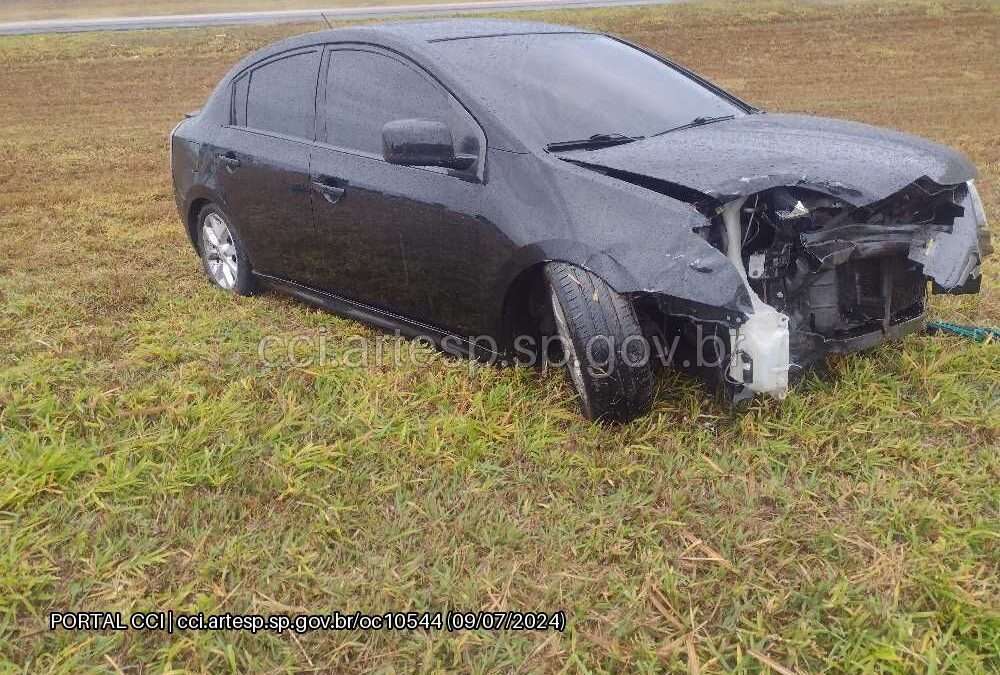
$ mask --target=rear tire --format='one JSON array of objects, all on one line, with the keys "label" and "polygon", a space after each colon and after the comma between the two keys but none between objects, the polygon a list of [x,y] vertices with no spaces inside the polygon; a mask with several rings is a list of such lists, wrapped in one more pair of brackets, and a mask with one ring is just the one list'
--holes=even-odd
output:
[{"label": "rear tire", "polygon": [[653,383],[649,343],[641,332],[631,301],[611,289],[601,278],[581,268],[564,263],[548,263],[546,271],[556,329],[563,347],[569,378],[580,399],[581,411],[590,420],[625,422],[648,412],[651,408]]},{"label": "rear tire", "polygon": [[250,263],[228,216],[216,204],[208,204],[200,210],[197,222],[198,247],[204,269],[210,281],[219,288],[245,296],[254,294],[257,290],[257,280],[253,275]]}]

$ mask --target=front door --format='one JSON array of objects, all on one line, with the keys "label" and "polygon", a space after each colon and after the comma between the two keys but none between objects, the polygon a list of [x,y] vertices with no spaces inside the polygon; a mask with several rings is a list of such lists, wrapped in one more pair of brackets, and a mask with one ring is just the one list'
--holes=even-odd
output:
[{"label": "front door", "polygon": [[[317,241],[325,261],[314,269],[314,283],[327,290],[418,320],[457,331],[475,325],[482,298],[477,253],[483,221],[479,217],[483,186],[479,180],[486,139],[473,119],[440,85],[411,61],[372,48],[354,47],[349,49],[333,48],[328,53],[317,102],[317,143],[312,157],[313,200]],[[382,158],[382,126],[389,121],[416,118],[447,122],[457,142],[479,154],[477,165],[465,173],[436,168],[391,165]]]}]

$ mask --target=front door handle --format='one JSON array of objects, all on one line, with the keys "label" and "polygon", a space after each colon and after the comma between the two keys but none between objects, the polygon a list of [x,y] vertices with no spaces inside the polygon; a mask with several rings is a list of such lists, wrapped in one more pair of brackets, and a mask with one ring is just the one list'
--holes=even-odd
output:
[{"label": "front door handle", "polygon": [[241,164],[240,160],[236,157],[232,155],[227,155],[219,157],[220,163],[231,173],[235,173],[240,168]]},{"label": "front door handle", "polygon": [[345,193],[345,188],[330,184],[326,182],[314,181],[312,183],[314,189],[323,196],[324,200],[331,204],[336,204],[341,201]]}]

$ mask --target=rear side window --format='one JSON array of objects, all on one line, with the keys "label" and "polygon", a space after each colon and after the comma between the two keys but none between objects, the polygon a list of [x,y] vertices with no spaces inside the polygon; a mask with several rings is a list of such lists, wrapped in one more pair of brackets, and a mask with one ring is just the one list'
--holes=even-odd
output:
[{"label": "rear side window", "polygon": [[320,58],[320,51],[315,51],[288,56],[268,63],[255,69],[234,84],[234,123],[246,127],[310,140],[314,139],[316,85]]},{"label": "rear side window", "polygon": [[330,53],[325,100],[322,105],[320,114],[326,130],[326,142],[334,146],[382,156],[382,127],[389,121],[416,118],[449,123],[453,118],[449,94],[414,67],[397,59],[374,52],[350,50],[335,50]]}]

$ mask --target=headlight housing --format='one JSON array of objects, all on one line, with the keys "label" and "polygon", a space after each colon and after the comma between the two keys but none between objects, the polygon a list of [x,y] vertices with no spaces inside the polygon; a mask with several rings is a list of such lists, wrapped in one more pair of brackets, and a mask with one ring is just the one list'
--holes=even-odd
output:
[{"label": "headlight housing", "polygon": [[973,180],[969,180],[967,183],[969,195],[977,228],[977,232],[981,257],[987,256],[993,253],[992,238],[987,224],[987,220],[984,207]]},{"label": "headlight housing", "polygon": [[977,226],[982,227],[986,227],[987,223],[984,207],[973,180],[969,180],[967,184]]}]

